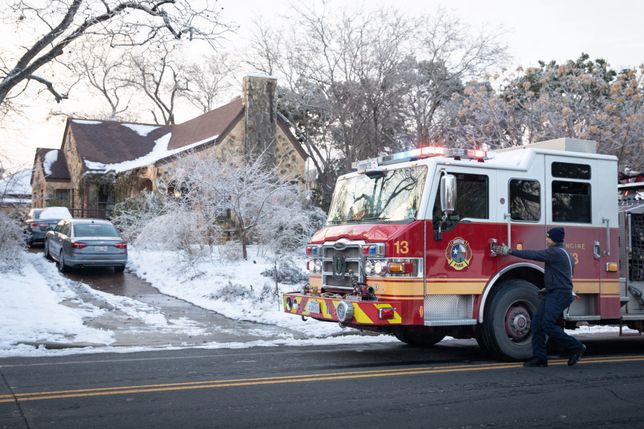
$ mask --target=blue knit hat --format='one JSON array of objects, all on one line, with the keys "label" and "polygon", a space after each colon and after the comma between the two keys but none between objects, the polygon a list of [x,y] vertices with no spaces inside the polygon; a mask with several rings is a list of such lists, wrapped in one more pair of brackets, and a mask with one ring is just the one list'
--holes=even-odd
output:
[{"label": "blue knit hat", "polygon": [[559,227],[554,227],[556,228],[551,228],[547,233],[547,237],[549,238],[556,243],[563,243],[565,235],[565,232],[563,228]]}]

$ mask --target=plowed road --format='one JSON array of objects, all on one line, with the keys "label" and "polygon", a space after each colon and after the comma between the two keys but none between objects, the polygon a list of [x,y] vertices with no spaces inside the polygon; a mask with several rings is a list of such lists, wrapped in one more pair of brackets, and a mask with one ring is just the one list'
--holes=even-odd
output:
[{"label": "plowed road", "polygon": [[529,428],[533,427],[624,428],[644,427],[644,337],[618,338],[587,340],[589,352],[577,366],[568,367],[563,359],[552,358],[548,368],[522,368],[520,364],[485,360],[477,347],[466,343],[423,350],[396,345],[375,345],[298,348],[287,347],[234,350],[201,350],[197,349],[129,354],[97,354],[83,356],[0,360],[0,428],[239,428],[271,427],[322,428],[407,428]]}]

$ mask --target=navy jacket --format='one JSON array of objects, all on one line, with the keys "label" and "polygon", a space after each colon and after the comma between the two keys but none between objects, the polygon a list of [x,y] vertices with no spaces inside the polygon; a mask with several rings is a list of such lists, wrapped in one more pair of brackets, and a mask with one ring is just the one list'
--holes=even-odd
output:
[{"label": "navy jacket", "polygon": [[543,250],[511,250],[510,254],[517,257],[538,261],[545,262],[544,282],[546,290],[550,292],[557,290],[561,290],[571,292],[573,287],[572,280],[574,269],[574,263],[572,258],[568,252],[564,249],[563,244],[556,244],[555,246],[547,248]]}]

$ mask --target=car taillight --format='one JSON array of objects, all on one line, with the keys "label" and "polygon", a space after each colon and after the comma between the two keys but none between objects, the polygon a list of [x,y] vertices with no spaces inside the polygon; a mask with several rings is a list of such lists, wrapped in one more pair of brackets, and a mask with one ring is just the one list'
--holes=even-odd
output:
[{"label": "car taillight", "polygon": [[88,244],[81,242],[71,242],[71,247],[75,249],[82,249],[88,246],[86,245]]},{"label": "car taillight", "polygon": [[121,249],[127,249],[127,242],[121,242],[113,245],[116,246],[114,247]]},{"label": "car taillight", "polygon": [[31,227],[33,228],[40,227],[46,227],[50,226],[46,223],[31,223]]}]

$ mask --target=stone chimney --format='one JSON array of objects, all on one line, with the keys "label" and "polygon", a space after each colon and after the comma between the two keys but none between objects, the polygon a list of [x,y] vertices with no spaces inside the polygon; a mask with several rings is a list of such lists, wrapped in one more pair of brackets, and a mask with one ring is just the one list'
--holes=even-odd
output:
[{"label": "stone chimney", "polygon": [[277,113],[276,98],[277,79],[267,75],[248,75],[243,78],[243,103],[245,107],[245,154],[248,160],[254,160],[261,155],[265,166],[270,167],[275,166],[276,130],[276,117]]}]

